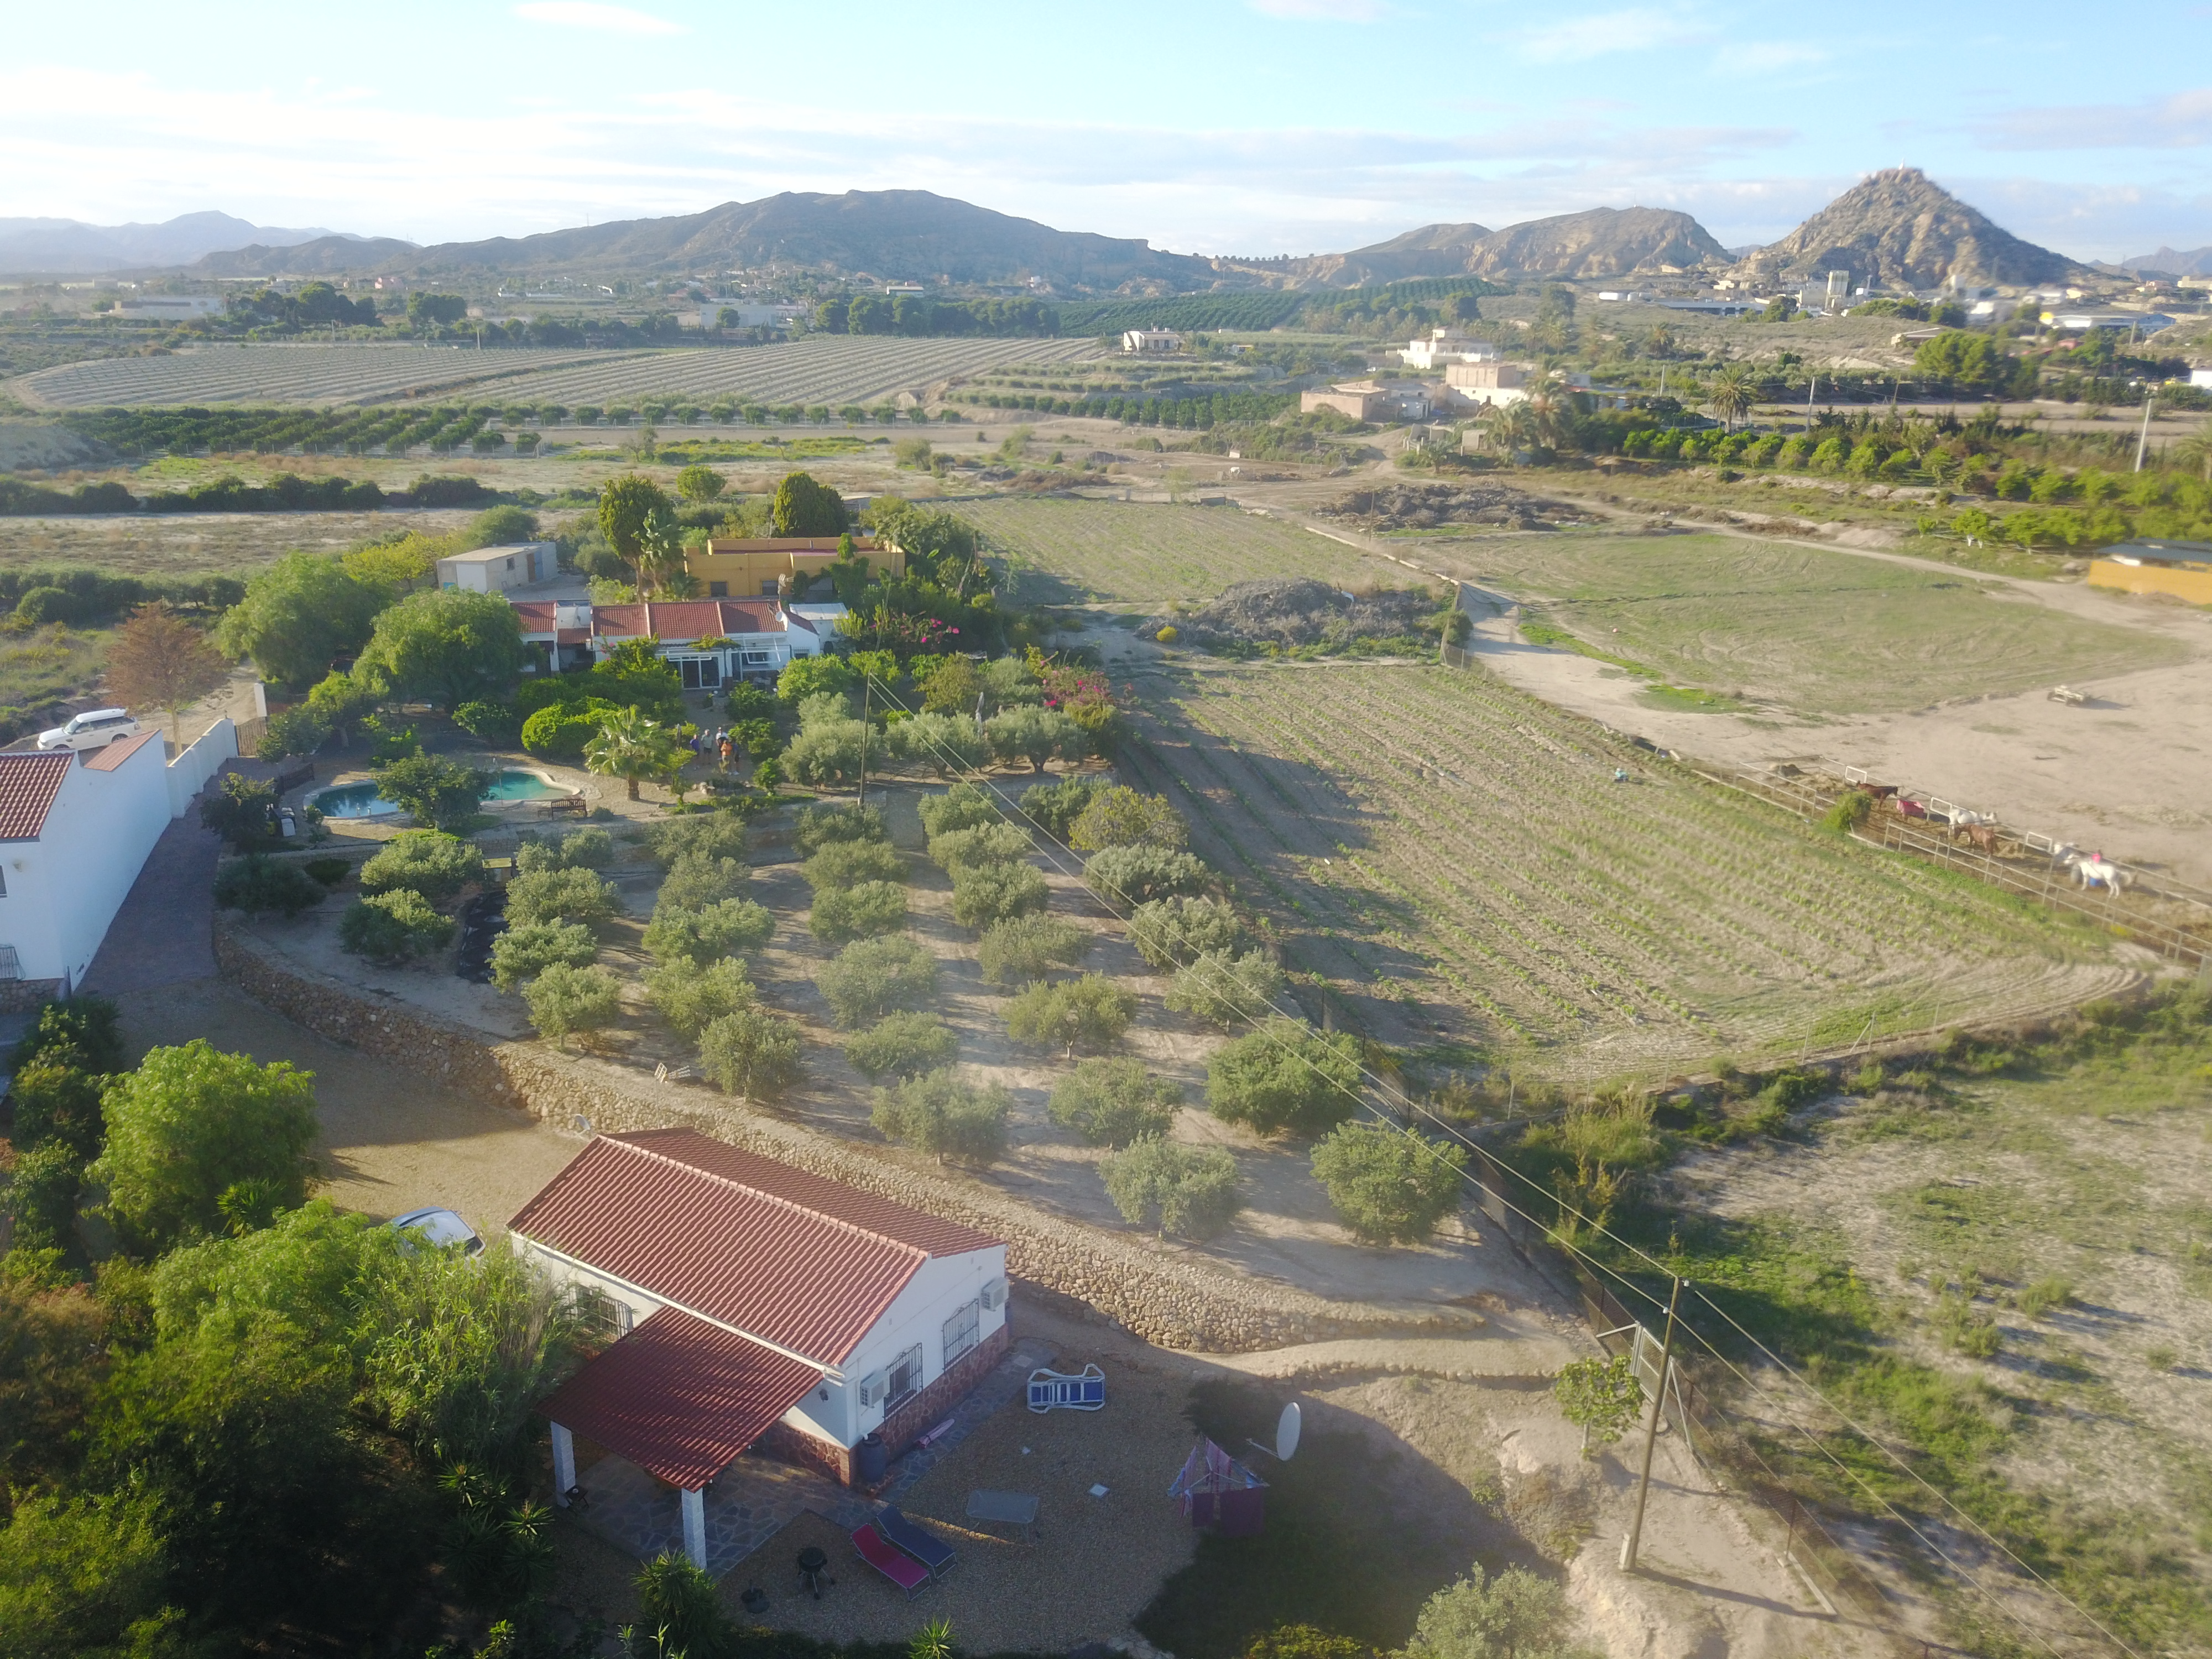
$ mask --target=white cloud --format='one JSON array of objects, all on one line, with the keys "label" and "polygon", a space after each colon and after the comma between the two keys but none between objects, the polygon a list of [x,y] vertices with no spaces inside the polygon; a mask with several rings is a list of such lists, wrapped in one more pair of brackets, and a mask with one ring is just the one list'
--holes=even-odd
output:
[{"label": "white cloud", "polygon": [[623,6],[599,3],[593,0],[525,0],[513,8],[514,15],[527,21],[567,27],[640,35],[665,36],[686,32],[680,24]]},{"label": "white cloud", "polygon": [[1692,35],[1676,15],[1649,9],[1632,9],[1571,19],[1526,31],[1519,39],[1522,55],[1534,61],[1546,63],[1580,62],[1609,53],[1642,51],[1680,42]]},{"label": "white cloud", "polygon": [[1387,15],[1390,9],[1377,0],[1247,0],[1251,9],[1270,16],[1291,20],[1362,22],[1374,21]]},{"label": "white cloud", "polygon": [[1804,44],[1784,42],[1748,42],[1724,45],[1716,55],[1715,67],[1724,73],[1746,76],[1771,74],[1790,68],[1825,62],[1830,55],[1826,50]]},{"label": "white cloud", "polygon": [[2010,110],[1975,124],[1975,132],[1987,149],[2017,150],[2057,150],[2082,149],[2192,149],[2212,144],[2212,88],[2198,88],[2136,105],[2075,106]]}]

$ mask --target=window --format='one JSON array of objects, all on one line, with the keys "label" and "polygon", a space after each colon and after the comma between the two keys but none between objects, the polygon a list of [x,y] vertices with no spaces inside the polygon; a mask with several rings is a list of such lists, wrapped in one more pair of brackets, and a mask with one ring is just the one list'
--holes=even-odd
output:
[{"label": "window", "polygon": [[611,1343],[627,1334],[632,1327],[633,1315],[629,1306],[595,1286],[580,1287],[576,1299],[579,1319],[586,1334],[594,1340]]},{"label": "window", "polygon": [[708,593],[710,598],[723,598],[728,595],[728,585],[726,581],[710,581],[708,585]]},{"label": "window", "polygon": [[741,653],[741,659],[744,664],[749,665],[771,665],[775,658],[770,651],[748,651]]},{"label": "window", "polygon": [[888,1395],[885,1408],[887,1415],[920,1391],[923,1377],[923,1350],[917,1345],[902,1352],[889,1369]]},{"label": "window", "polygon": [[720,665],[718,658],[683,658],[677,660],[682,684],[684,690],[714,689],[720,684]]},{"label": "window", "polygon": [[978,1303],[971,1301],[957,1310],[943,1326],[943,1365],[947,1370],[978,1345],[980,1308]]},{"label": "window", "polygon": [[777,579],[763,579],[761,583],[761,597],[775,598],[778,595],[779,585]]}]

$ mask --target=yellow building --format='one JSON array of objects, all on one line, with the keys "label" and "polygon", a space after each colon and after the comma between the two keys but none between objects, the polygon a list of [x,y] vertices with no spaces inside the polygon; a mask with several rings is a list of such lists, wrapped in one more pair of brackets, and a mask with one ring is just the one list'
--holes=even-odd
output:
[{"label": "yellow building", "polygon": [[[700,598],[748,599],[779,596],[786,577],[790,579],[789,598],[803,600],[814,580],[824,574],[837,557],[839,538],[722,538],[709,540],[703,551],[689,550],[684,562],[687,574],[700,585]],[[869,561],[871,574],[904,575],[904,556],[896,545],[856,536],[852,542],[855,555]]]},{"label": "yellow building", "polygon": [[2136,592],[2168,594],[2197,605],[2212,605],[2212,543],[2137,540],[2115,545],[2091,562],[2087,580],[2091,585]]}]

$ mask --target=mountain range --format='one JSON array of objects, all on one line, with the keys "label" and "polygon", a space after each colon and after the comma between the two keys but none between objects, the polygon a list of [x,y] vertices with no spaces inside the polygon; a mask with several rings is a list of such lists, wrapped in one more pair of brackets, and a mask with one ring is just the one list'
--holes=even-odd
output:
[{"label": "mountain range", "polygon": [[[1356,288],[1412,279],[1474,276],[1498,281],[1613,278],[1696,273],[1783,282],[1847,269],[1857,282],[1925,289],[1947,279],[2022,285],[2094,276],[2081,264],[2014,236],[1915,169],[1897,167],[1865,178],[1776,243],[1747,251],[1726,249],[1689,214],[1648,208],[1595,209],[1492,229],[1475,222],[1430,224],[1347,252],[1292,259],[1206,258],[1155,250],[1146,240],[1064,231],[924,191],[788,192],[686,216],[619,221],[526,236],[430,246],[314,230],[270,230],[218,214],[192,214],[161,226],[97,227],[57,220],[0,220],[0,270],[166,269],[208,278],[380,274],[431,283],[510,274],[708,273],[776,268],[867,278],[973,284],[1031,283],[1059,294],[1158,295],[1250,286]],[[2212,249],[2187,255],[2163,249],[2137,263],[2179,273],[2212,270]]]},{"label": "mountain range", "polygon": [[2170,276],[2212,276],[2212,246],[2183,252],[2162,245],[2154,253],[2134,257],[2120,262],[2121,267],[2131,271],[2156,273]]},{"label": "mountain range", "polygon": [[0,218],[0,271],[27,275],[69,275],[190,264],[210,254],[255,240],[268,247],[285,247],[330,238],[349,248],[357,246],[356,239],[340,238],[323,228],[293,229],[259,226],[222,212],[204,211],[183,215],[163,222],[100,226],[65,218]]}]

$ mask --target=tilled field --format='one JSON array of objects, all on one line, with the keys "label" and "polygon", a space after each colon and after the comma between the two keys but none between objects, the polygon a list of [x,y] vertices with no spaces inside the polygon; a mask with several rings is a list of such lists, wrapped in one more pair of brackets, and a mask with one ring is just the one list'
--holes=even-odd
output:
[{"label": "tilled field", "polygon": [[2024,1015],[2115,989],[2131,977],[2095,939],[1964,878],[1835,840],[1690,775],[1483,674],[1441,668],[1385,666],[1206,670],[1153,678],[1137,767],[1190,815],[1197,842],[1281,932],[1296,964],[1332,982],[1376,1036],[1401,1042],[1471,1040],[1539,1060],[1545,1071],[1570,1077],[1687,1066],[1723,1053],[1746,1057],[1828,1048],[1966,1018]]},{"label": "tilled field", "polygon": [[120,358],[66,365],[23,376],[13,387],[27,404],[50,408],[243,403],[362,404],[479,386],[505,401],[585,401],[654,395],[728,396],[776,404],[866,403],[960,375],[1016,363],[1068,361],[1097,354],[1091,339],[911,339],[832,336],[754,348],[684,348],[654,351],[478,350],[394,344],[210,346],[165,357]]}]

